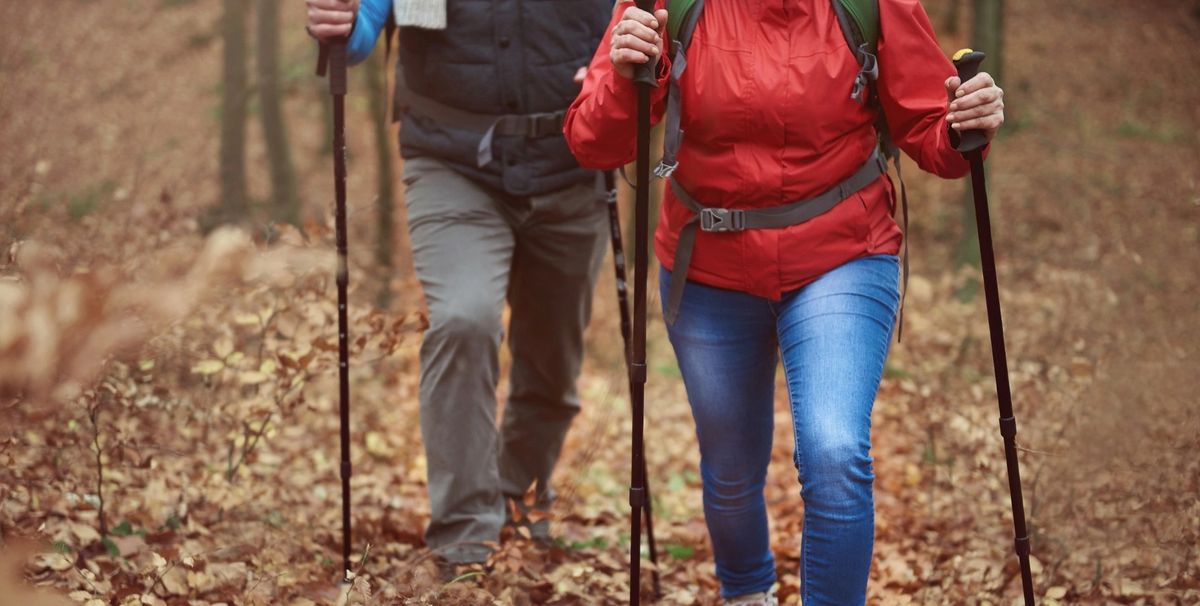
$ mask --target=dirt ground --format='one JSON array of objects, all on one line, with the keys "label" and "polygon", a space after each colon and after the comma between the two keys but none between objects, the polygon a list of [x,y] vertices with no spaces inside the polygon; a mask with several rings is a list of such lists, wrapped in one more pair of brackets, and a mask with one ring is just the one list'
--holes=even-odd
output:
[{"label": "dirt ground", "polygon": [[[1145,3],[1112,0],[1008,1],[1004,81],[1010,118],[987,163],[1037,590],[1043,604],[1200,604],[1200,419],[1196,406],[1200,355],[1200,3],[1181,0]],[[333,604],[340,552],[332,286],[323,265],[283,285],[251,284],[212,294],[133,352],[108,362],[96,387],[59,403],[0,400],[0,566],[20,566],[25,583],[55,588],[79,604]],[[219,4],[192,0],[135,0],[123,3],[56,1],[0,4],[0,41],[0,216],[0,275],[11,284],[32,282],[16,260],[32,241],[53,250],[60,276],[120,275],[123,284],[158,288],[203,246],[198,217],[216,202],[220,82]],[[370,307],[384,278],[374,263],[374,160],[366,98],[350,97],[350,182],[355,350],[354,489],[357,584],[351,598],[358,602],[453,604],[621,604],[627,597],[629,415],[612,278],[600,281],[581,389],[585,406],[570,435],[556,481],[561,497],[552,513],[559,546],[542,550],[515,533],[506,534],[491,573],[442,585],[420,538],[427,510],[416,400],[416,350],[424,318],[401,235],[399,269],[386,280],[397,296],[388,310]],[[982,296],[965,303],[955,296],[975,275],[952,268],[965,184],[920,175],[908,162],[913,270],[903,343],[894,346],[873,419],[878,535],[869,604],[1018,604],[1020,595]],[[713,604],[719,597],[701,513],[696,445],[686,398],[658,317],[650,330],[647,438],[665,604]],[[284,11],[286,110],[308,223],[281,238],[303,247],[330,248],[331,192],[319,82],[311,74],[314,53],[297,4]],[[802,505],[793,467],[785,391],[781,389],[767,495],[783,603],[797,604]],[[256,113],[251,112],[248,173],[254,199],[267,196],[266,157]],[[42,603],[8,580],[0,569],[0,605]],[[924,2],[942,30],[947,0]],[[941,36],[947,52],[969,42],[961,33]],[[246,228],[261,241],[268,225],[253,217]],[[17,559],[22,538],[38,541]]]}]

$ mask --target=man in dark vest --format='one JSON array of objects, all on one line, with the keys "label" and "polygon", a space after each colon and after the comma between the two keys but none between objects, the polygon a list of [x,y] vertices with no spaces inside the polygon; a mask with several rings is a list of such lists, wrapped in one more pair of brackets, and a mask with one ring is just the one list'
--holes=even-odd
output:
[{"label": "man in dark vest", "polygon": [[[450,564],[484,562],[505,523],[509,500],[523,506],[523,496],[534,486],[540,508],[554,498],[549,481],[571,421],[580,408],[574,384],[579,373],[593,287],[605,251],[606,209],[595,187],[596,175],[579,167],[562,137],[562,115],[578,93],[582,67],[587,65],[612,15],[613,0],[315,0],[308,0],[308,31],[319,40],[348,35],[351,61],[362,61],[372,50],[388,18],[400,25],[396,99],[412,253],[431,317],[421,350],[420,419],[426,453],[431,519],[425,535],[427,545]],[[510,392],[499,432],[495,417],[504,301],[511,305],[508,339],[512,360]],[[545,523],[533,526],[535,536],[545,537]]]}]

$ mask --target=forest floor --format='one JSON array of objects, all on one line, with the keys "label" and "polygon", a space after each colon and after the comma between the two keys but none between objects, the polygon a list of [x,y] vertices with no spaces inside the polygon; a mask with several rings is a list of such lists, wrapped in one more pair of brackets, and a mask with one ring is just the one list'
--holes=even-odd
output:
[{"label": "forest floor", "polygon": [[[247,277],[268,230],[248,221],[258,245],[224,231],[204,240],[198,218],[216,201],[220,46],[217,3],[140,0],[119,14],[103,3],[5,3],[0,18],[17,35],[0,38],[0,245],[0,303],[23,289],[52,293],[55,318],[84,316],[68,329],[112,330],[112,311],[135,292],[133,308],[158,310],[142,344],[104,363],[98,380],[39,399],[0,400],[0,605],[58,603],[24,586],[46,586],[84,604],[331,604],[340,567],[335,308],[328,259],[290,264],[281,281]],[[1043,604],[1200,604],[1200,372],[1200,62],[1196,54],[1200,9],[1193,2],[1131,3],[1114,0],[1063,0],[1050,13],[1036,0],[1009,0],[1004,81],[1011,118],[988,163],[1027,511],[1033,537],[1035,583]],[[543,550],[516,533],[505,533],[490,573],[441,584],[421,537],[428,510],[417,411],[417,350],[425,318],[407,259],[385,282],[373,258],[372,163],[351,165],[354,503],[356,602],[454,604],[622,604],[627,598],[629,412],[612,278],[600,282],[580,390],[585,405],[571,432],[554,482],[561,497],[551,513],[559,546]],[[873,417],[877,527],[869,604],[1012,605],[1020,594],[982,296],[963,302],[957,295],[976,278],[952,265],[964,185],[920,175],[909,161],[913,266],[903,343],[893,347]],[[665,604],[714,604],[719,598],[702,515],[693,426],[673,356],[657,316],[650,329],[647,449]],[[288,114],[309,221],[272,238],[300,250],[330,250],[328,158],[311,52],[295,11],[287,16]],[[780,387],[773,459],[766,493],[783,604],[798,604],[798,566],[803,507],[794,471],[786,391]],[[47,357],[70,358],[99,345],[28,316],[4,318],[0,353],[14,334],[51,335],[65,346]],[[372,158],[366,101],[351,99],[351,158]],[[264,167],[265,153],[252,116],[251,166]],[[249,170],[254,196],[266,197],[265,168]],[[370,305],[384,284],[397,295],[385,310]],[[947,1],[925,2],[940,27]],[[965,39],[943,34],[947,51]]]}]

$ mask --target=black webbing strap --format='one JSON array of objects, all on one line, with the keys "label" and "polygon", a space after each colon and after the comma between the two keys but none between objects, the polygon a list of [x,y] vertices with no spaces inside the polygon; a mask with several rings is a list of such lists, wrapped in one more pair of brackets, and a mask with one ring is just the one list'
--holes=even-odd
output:
[{"label": "black webbing strap", "polygon": [[669,180],[673,192],[678,200],[695,214],[682,228],[677,245],[668,294],[668,304],[665,320],[672,325],[677,317],[698,230],[710,232],[734,232],[749,229],[762,229],[781,228],[802,223],[822,214],[875,181],[886,172],[886,165],[881,155],[876,150],[858,170],[849,177],[817,196],[775,207],[756,209],[737,209],[705,207],[690,196],[674,178]]},{"label": "black webbing strap", "polygon": [[881,147],[884,151],[885,162],[889,157],[895,167],[901,190],[900,200],[902,219],[902,237],[903,241],[902,260],[902,281],[897,323],[897,343],[902,340],[904,321],[904,312],[909,283],[909,242],[910,238],[909,227],[908,202],[906,188],[902,173],[900,151],[892,141],[889,134],[884,129],[881,136],[882,140]]},{"label": "black webbing strap", "polygon": [[561,135],[565,116],[565,110],[541,113],[496,115],[492,114],[481,114],[455,108],[415,92],[406,86],[402,68],[396,67],[396,107],[453,128],[480,133],[480,140],[477,146],[477,165],[482,168],[493,160],[492,145],[495,136],[520,136],[528,138],[537,138]]}]

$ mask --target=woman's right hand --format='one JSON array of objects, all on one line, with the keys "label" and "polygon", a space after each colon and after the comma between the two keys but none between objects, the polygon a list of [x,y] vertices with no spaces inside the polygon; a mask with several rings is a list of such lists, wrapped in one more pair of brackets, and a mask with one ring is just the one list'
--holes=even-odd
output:
[{"label": "woman's right hand", "polygon": [[311,36],[323,41],[334,38],[345,37],[351,33],[359,6],[359,0],[307,0],[307,28]]},{"label": "woman's right hand", "polygon": [[634,66],[650,62],[661,54],[663,46],[663,33],[667,23],[668,15],[666,10],[660,9],[651,14],[631,5],[624,12],[621,19],[613,29],[610,45],[610,59],[616,71],[621,76],[630,80],[633,76]]}]

